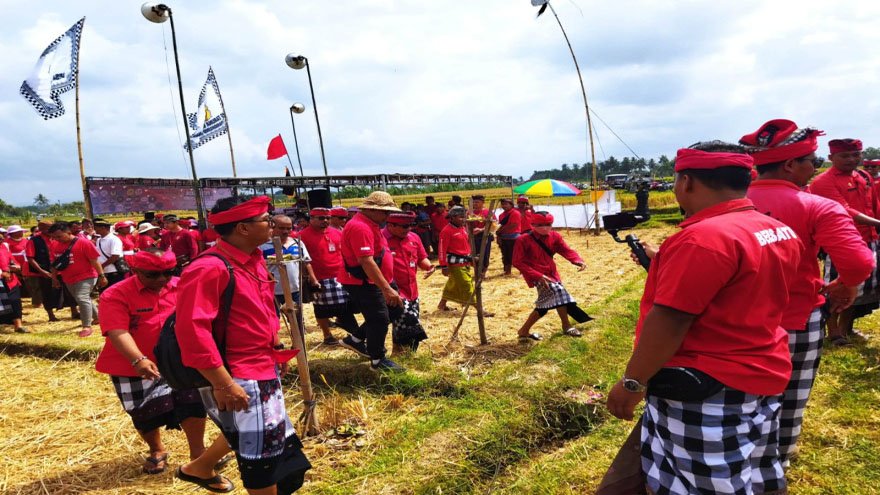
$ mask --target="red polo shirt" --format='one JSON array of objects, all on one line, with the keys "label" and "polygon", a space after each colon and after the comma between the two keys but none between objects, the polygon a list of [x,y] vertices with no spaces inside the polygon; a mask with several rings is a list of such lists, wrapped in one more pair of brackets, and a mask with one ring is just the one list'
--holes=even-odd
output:
[{"label": "red polo shirt", "polygon": [[23,237],[17,241],[10,237],[6,239],[6,243],[12,256],[16,263],[20,266],[24,277],[32,276],[31,270],[27,259],[26,250],[28,242],[27,238]]},{"label": "red polo shirt", "polygon": [[[457,227],[450,223],[441,231],[438,247],[439,254],[438,259],[439,266],[444,267],[448,265],[447,260],[447,254],[452,253],[461,256],[470,256],[471,252],[467,229],[464,225]],[[465,264],[457,264],[449,266],[469,266],[471,263]]]},{"label": "red polo shirt", "polygon": [[502,212],[499,216],[499,227],[495,234],[502,238],[515,238],[521,231],[521,222],[522,216],[520,212],[514,208],[511,208],[510,210]]},{"label": "red polo shirt", "polygon": [[[860,171],[844,172],[836,168],[832,167],[814,178],[809,187],[809,192],[831,199],[841,204],[850,216],[854,217],[860,213],[876,219],[880,213],[880,206],[871,186],[866,178],[868,174]],[[856,223],[856,227],[863,238],[868,243],[879,238],[875,227]]]},{"label": "red polo shirt", "polygon": [[145,235],[139,235],[137,241],[137,248],[140,250],[144,250],[154,246],[158,246],[158,241],[149,236]]},{"label": "red polo shirt", "polygon": [[[0,270],[7,272],[10,272],[10,266],[13,260],[12,255],[9,250],[5,245],[0,245]],[[4,280],[9,290],[11,290],[19,286],[20,282],[18,278],[15,274],[13,274],[8,280]]]},{"label": "red polo shirt", "polygon": [[[482,208],[480,209],[475,209],[471,212],[473,216],[478,216],[482,217],[486,219],[492,218],[493,220],[496,218],[493,212],[491,212],[486,208]],[[479,221],[474,222],[474,228],[485,228],[485,222]]]},{"label": "red polo shirt", "polygon": [[516,208],[521,214],[520,225],[521,229],[521,233],[525,233],[532,230],[531,219],[532,221],[533,211],[529,208],[522,209]]},{"label": "red polo shirt", "polygon": [[[98,274],[90,262],[90,260],[97,260],[99,254],[97,249],[93,243],[81,238],[76,238],[74,246],[71,251],[70,263],[66,269],[59,271],[65,284],[71,284],[91,278],[97,278]],[[62,254],[68,247],[69,243],[54,242],[49,245],[51,254],[53,260]]]},{"label": "red polo shirt", "polygon": [[527,234],[521,235],[516,241],[511,264],[520,271],[529,287],[534,287],[535,283],[545,274],[556,282],[561,281],[555,261],[537,244],[536,237],[552,252],[562,255],[565,259],[574,264],[584,263],[582,259],[577,252],[570,248],[558,232],[550,231],[548,235],[543,237]]},{"label": "red polo shirt", "polygon": [[198,236],[197,232],[181,228],[178,232],[165,231],[161,237],[160,246],[164,251],[169,249],[177,256],[187,256],[191,259],[195,258],[199,253]]},{"label": "red polo shirt", "polygon": [[[226,357],[233,377],[243,379],[267,380],[276,378],[275,361],[273,346],[279,327],[279,321],[274,304],[274,285],[259,249],[245,253],[222,240],[205,252],[216,252],[227,259],[233,267],[235,275],[235,289],[226,327]],[[226,267],[221,260],[213,256],[204,256],[190,263],[183,272],[179,283],[176,332],[180,345],[183,364],[198,369],[218,368],[223,364],[212,335],[212,322],[218,314],[229,278]]]},{"label": "red polo shirt", "polygon": [[863,241],[852,219],[840,204],[827,198],[803,192],[793,183],[783,180],[757,180],[750,185],[747,196],[755,205],[758,211],[779,220],[793,229],[805,247],[789,292],[790,300],[783,316],[781,325],[788,330],[804,330],[809,316],[813,309],[824,304],[824,298],[818,291],[825,285],[819,270],[817,255],[820,247],[832,257],[842,283],[849,286],[858,285],[870,275],[875,263],[872,252]]},{"label": "red polo shirt", "polygon": [[135,249],[137,245],[137,241],[132,234],[124,235],[116,234],[122,243],[122,249],[124,255],[133,255]]},{"label": "red polo shirt", "polygon": [[432,228],[435,233],[439,236],[439,235],[445,227],[449,223],[446,217],[446,212],[445,210],[441,213],[435,212],[430,215],[430,219],[432,224]]},{"label": "red polo shirt", "polygon": [[667,307],[696,316],[681,345],[664,367],[692,367],[707,373],[728,386],[747,393],[762,395],[776,395],[783,392],[792,374],[787,332],[780,326],[803,247],[795,232],[780,222],[756,211],[750,199],[739,199],[722,203],[700,211],[680,224],[682,230],[665,241],[652,261],[640,307],[640,317],[636,331],[636,340],[641,334],[644,317],[655,304]]},{"label": "red polo shirt", "polygon": [[382,232],[387,241],[389,248],[393,254],[394,266],[393,278],[398,286],[398,292],[402,298],[412,301],[419,298],[417,279],[418,262],[428,257],[419,236],[409,231],[404,239],[397,238],[386,228]]},{"label": "red polo shirt", "polygon": [[[345,225],[342,234],[342,253],[343,263],[348,266],[359,266],[358,257],[367,256],[377,256],[385,249],[380,268],[382,274],[389,283],[393,281],[394,267],[394,261],[385,238],[377,224],[359,212]],[[363,285],[365,282],[349,274],[343,266],[338,273],[338,281],[343,284],[354,285]]]},{"label": "red polo shirt", "polygon": [[[178,277],[174,277],[157,293],[143,286],[136,275],[113,285],[102,293],[99,300],[100,308],[100,319],[102,335],[107,336],[110,330],[125,330],[130,333],[140,351],[151,360],[155,361],[154,351],[161,329],[166,319],[174,312],[177,300]],[[107,337],[103,348],[96,361],[96,371],[116,376],[134,377],[139,376],[126,357],[119,353]]]},{"label": "red polo shirt", "polygon": [[312,260],[311,265],[316,277],[320,280],[336,278],[343,265],[341,248],[342,244],[342,232],[334,228],[329,227],[323,231],[318,230],[310,225],[299,233],[299,237],[305,246]]}]

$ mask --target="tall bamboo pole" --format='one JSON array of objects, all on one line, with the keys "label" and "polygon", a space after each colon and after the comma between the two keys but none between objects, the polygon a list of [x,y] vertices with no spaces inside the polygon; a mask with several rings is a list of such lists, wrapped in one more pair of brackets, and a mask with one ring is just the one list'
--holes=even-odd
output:
[{"label": "tall bamboo pole", "polygon": [[[222,97],[222,94],[219,89],[219,84],[217,81],[216,75],[214,75],[214,84],[216,85],[218,98],[221,106],[221,110],[224,115],[226,125],[227,129],[226,132],[228,139],[231,158],[231,163],[232,167],[233,177],[237,177],[235,161],[232,141],[231,136],[231,127],[229,123],[228,113],[226,112]],[[209,70],[213,74],[213,69],[209,66]]]},{"label": "tall bamboo pole", "polygon": [[87,185],[84,166],[84,161],[81,137],[80,110],[79,87],[79,67],[81,35],[77,38],[77,65],[75,75],[75,112],[76,128],[77,146],[79,166],[84,203],[87,218],[93,218],[94,214],[91,200]]}]

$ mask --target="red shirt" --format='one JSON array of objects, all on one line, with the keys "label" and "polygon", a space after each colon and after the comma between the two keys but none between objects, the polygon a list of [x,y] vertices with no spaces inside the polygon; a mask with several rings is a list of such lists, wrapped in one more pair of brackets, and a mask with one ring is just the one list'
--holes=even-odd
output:
[{"label": "red shirt", "polygon": [[730,387],[750,394],[775,395],[783,392],[792,373],[788,334],[780,325],[803,248],[794,231],[776,220],[756,211],[749,199],[737,199],[706,208],[681,223],[682,230],[665,241],[652,261],[641,302],[636,339],[641,335],[644,317],[655,304],[667,307],[696,316],[681,345],[664,367],[691,367],[701,370]]},{"label": "red shirt", "polygon": [[786,180],[762,180],[753,181],[749,188],[747,196],[755,205],[758,211],[777,219],[792,228],[805,246],[805,251],[801,256],[789,294],[789,304],[784,313],[781,325],[788,330],[803,330],[813,309],[824,304],[824,298],[818,291],[825,285],[819,270],[817,255],[820,247],[832,257],[842,283],[848,286],[858,285],[870,275],[875,264],[871,250],[867,247],[848,213],[835,201],[802,191],[794,184]]},{"label": "red shirt", "polygon": [[[389,283],[393,281],[394,267],[393,256],[388,248],[387,242],[378,225],[361,213],[357,213],[345,226],[342,233],[341,251],[344,264],[348,266],[359,266],[358,257],[369,256],[377,256],[384,250],[380,269],[384,278]],[[338,281],[343,284],[354,285],[362,285],[366,282],[348,273],[343,266],[338,273]]]},{"label": "red shirt", "polygon": [[[158,293],[144,287],[137,276],[132,276],[110,287],[102,293],[99,300],[100,308],[99,316],[102,335],[107,336],[110,330],[125,330],[130,333],[140,351],[151,360],[155,362],[154,349],[165,321],[176,310],[178,277],[174,277]],[[116,350],[108,337],[96,362],[96,371],[116,376],[136,377],[138,375],[128,359]]]},{"label": "red shirt", "polygon": [[556,282],[561,281],[555,261],[538,244],[536,239],[540,240],[545,246],[553,252],[561,255],[567,260],[573,264],[583,263],[582,258],[572,249],[566,243],[559,233],[551,230],[547,236],[542,237],[531,234],[521,235],[516,241],[513,254],[512,265],[520,271],[529,287],[534,287],[535,283],[545,274]]},{"label": "red shirt", "polygon": [[[10,272],[10,266],[13,260],[12,255],[5,245],[0,245],[0,270],[6,272]],[[13,274],[8,280],[4,280],[9,290],[11,290],[19,286],[20,282],[15,274]]]},{"label": "red shirt", "polygon": [[17,241],[9,237],[6,242],[14,260],[20,266],[24,277],[32,276],[31,270],[27,259],[26,250],[28,242],[27,238],[23,237]]},{"label": "red shirt", "polygon": [[123,255],[133,255],[137,242],[135,238],[130,234],[126,235],[116,234],[122,243]]},{"label": "red shirt", "polygon": [[186,229],[182,229],[176,232],[167,231],[161,236],[160,246],[164,251],[169,249],[177,256],[187,256],[193,260],[199,253],[199,249],[197,233]]},{"label": "red shirt", "polygon": [[[33,239],[36,237],[40,237],[46,244],[50,260],[53,258],[53,247],[54,241],[43,235],[39,232],[36,232],[32,237],[28,239],[25,252],[28,259],[36,259],[36,247]],[[34,271],[29,266],[30,276],[35,277],[46,278],[42,273]],[[49,271],[48,266],[46,271]]]},{"label": "red shirt", "polygon": [[305,246],[312,260],[311,265],[316,277],[320,280],[336,278],[343,266],[341,246],[342,246],[342,231],[329,227],[322,232],[314,227],[310,226],[299,233],[299,237]]},{"label": "red shirt", "polygon": [[[832,167],[814,178],[809,187],[809,192],[837,201],[844,207],[850,216],[854,217],[861,213],[873,218],[877,218],[880,211],[880,205],[867,178],[868,174],[860,171],[844,172],[836,168]],[[866,243],[879,239],[875,227],[856,223],[856,227]]]},{"label": "red shirt", "polygon": [[218,233],[212,228],[208,228],[202,232],[201,235],[203,242],[208,246],[213,246],[220,237]]},{"label": "red shirt", "polygon": [[[71,251],[70,262],[67,268],[58,272],[62,277],[65,284],[71,284],[91,278],[95,278],[98,276],[96,271],[90,262],[92,260],[97,260],[99,254],[95,245],[87,240],[81,238],[77,238],[72,242],[76,242]],[[69,243],[54,242],[49,245],[53,260],[61,255],[68,247]]]},{"label": "red shirt", "polygon": [[401,239],[392,235],[386,227],[382,232],[393,255],[394,270],[393,275],[394,280],[398,286],[398,292],[402,298],[412,301],[419,298],[417,279],[418,263],[428,257],[419,236],[412,232],[408,232],[406,238]]},{"label": "red shirt", "polygon": [[[471,256],[470,243],[467,230],[465,226],[457,227],[450,223],[441,231],[439,240],[438,249],[439,252],[438,261],[439,266],[444,267],[448,265],[447,260],[447,254],[451,253],[461,256]],[[468,266],[470,263],[464,264],[454,264],[449,266]]]},{"label": "red shirt", "polygon": [[514,208],[509,209],[511,210],[503,211],[499,217],[499,227],[496,233],[500,238],[515,238],[521,231],[521,220],[522,216],[520,212]]},{"label": "red shirt", "polygon": [[430,214],[430,218],[432,225],[433,232],[437,232],[438,237],[444,228],[449,223],[446,217],[446,212],[445,210],[441,213],[436,212]]},{"label": "red shirt", "polygon": [[[493,212],[490,212],[486,207],[481,209],[475,209],[471,212],[473,216],[478,216],[482,217],[486,219],[492,218],[493,220],[496,218]],[[485,222],[477,221],[478,222],[473,222],[474,228],[485,228]]]},{"label": "red shirt", "polygon": [[521,225],[521,233],[526,233],[532,230],[531,220],[533,216],[533,212],[531,208],[527,208],[523,209],[517,208],[517,210],[521,213],[521,217],[520,221]]},{"label": "red shirt", "polygon": [[137,241],[137,248],[140,250],[144,250],[154,246],[158,246],[158,241],[147,235],[139,235]]},{"label": "red shirt", "polygon": [[[267,380],[276,378],[274,343],[280,326],[274,303],[274,285],[259,249],[255,249],[252,253],[244,253],[221,239],[216,246],[205,252],[216,252],[227,259],[233,267],[235,275],[235,289],[226,327],[226,357],[233,377],[242,379]],[[182,360],[185,365],[198,369],[219,368],[223,363],[212,335],[212,323],[219,313],[224,291],[229,281],[229,273],[221,260],[213,256],[203,256],[189,264],[183,272],[179,283],[176,330],[181,349]]]}]

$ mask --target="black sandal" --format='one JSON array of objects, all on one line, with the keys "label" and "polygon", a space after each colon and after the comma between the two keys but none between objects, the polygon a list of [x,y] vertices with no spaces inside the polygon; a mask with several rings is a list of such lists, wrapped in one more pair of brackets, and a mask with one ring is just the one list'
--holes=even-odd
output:
[{"label": "black sandal", "polygon": [[522,335],[518,336],[519,343],[528,343],[530,340],[535,341],[539,341],[543,340],[543,338],[540,334],[536,333],[530,333],[530,334],[523,336]]},{"label": "black sandal", "polygon": [[[195,484],[209,491],[216,493],[227,493],[231,492],[235,489],[235,485],[227,478],[219,474],[215,475],[213,478],[205,479],[190,475],[183,472],[181,467],[178,468],[176,472],[176,477],[181,480]],[[211,485],[217,485],[219,484],[225,484],[227,488],[218,488]]]},{"label": "black sandal", "polygon": [[[149,457],[145,459],[145,464],[142,469],[145,474],[153,475],[160,474],[166,471],[167,465],[168,454],[167,453],[157,457]],[[150,463],[154,466],[151,468],[147,468],[146,463]]]},{"label": "black sandal", "polygon": [[575,337],[580,337],[584,334],[574,327],[571,327],[563,331],[563,334],[568,336]]},{"label": "black sandal", "polygon": [[217,462],[214,467],[214,471],[219,472],[235,458],[235,455],[232,453],[226,455]]}]

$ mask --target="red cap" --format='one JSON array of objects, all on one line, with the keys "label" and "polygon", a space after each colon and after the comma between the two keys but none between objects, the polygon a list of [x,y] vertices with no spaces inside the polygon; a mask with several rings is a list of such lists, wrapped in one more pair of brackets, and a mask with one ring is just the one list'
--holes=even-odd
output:
[{"label": "red cap", "polygon": [[216,213],[209,213],[207,219],[213,226],[220,225],[229,224],[252,218],[267,212],[271,201],[268,196],[258,196],[233,207],[228,210]]},{"label": "red cap", "polygon": [[676,157],[674,171],[679,172],[687,169],[712,170],[723,167],[734,166],[749,169],[753,168],[753,160],[751,156],[742,153],[708,152],[687,148],[683,149],[679,149]]},{"label": "red cap", "polygon": [[412,225],[415,221],[416,217],[415,213],[411,212],[403,212],[401,213],[393,213],[388,216],[387,221],[389,223],[397,225]]},{"label": "red cap", "polygon": [[327,208],[319,207],[315,207],[317,208],[312,208],[309,212],[310,217],[321,216],[330,216],[331,212],[331,210]]},{"label": "red cap", "polygon": [[531,220],[531,226],[544,226],[548,225],[552,226],[554,218],[549,212],[541,211],[534,213]]},{"label": "red cap", "polygon": [[139,251],[132,256],[127,257],[129,263],[132,268],[148,271],[162,271],[174,268],[177,264],[176,258],[173,252],[169,250],[164,252],[162,256],[156,254],[148,251]]},{"label": "red cap", "polygon": [[836,139],[829,141],[830,154],[833,154],[841,152],[849,152],[862,151],[862,140],[847,138],[845,139]]},{"label": "red cap", "polygon": [[517,199],[517,203],[527,203],[529,202],[529,198],[528,197],[524,195],[520,195]]},{"label": "red cap", "polygon": [[339,206],[330,209],[330,216],[347,218],[348,216],[348,211],[345,207]]},{"label": "red cap", "polygon": [[739,142],[749,147],[748,151],[754,160],[755,166],[775,163],[808,155],[816,151],[818,147],[817,137],[823,135],[825,132],[812,128],[799,129],[793,121],[782,119],[775,119],[765,123],[754,133],[743,136]]},{"label": "red cap", "polygon": [[118,229],[127,227],[131,227],[131,224],[126,221],[119,221],[114,224],[114,229],[118,230]]}]

